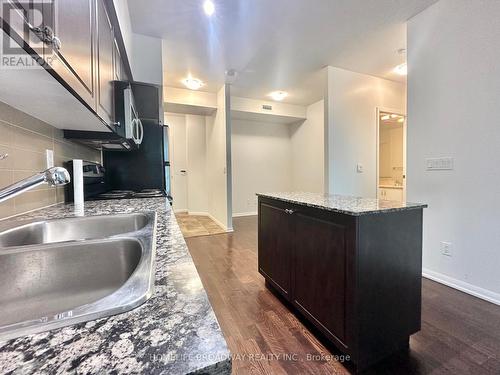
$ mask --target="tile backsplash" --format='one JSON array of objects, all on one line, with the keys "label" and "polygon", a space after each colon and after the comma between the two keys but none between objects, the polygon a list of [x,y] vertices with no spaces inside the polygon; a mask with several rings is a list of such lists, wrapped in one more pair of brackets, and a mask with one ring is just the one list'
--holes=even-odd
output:
[{"label": "tile backsplash", "polygon": [[[8,105],[0,102],[0,154],[9,154],[7,158],[0,161],[0,189],[19,180],[46,169],[46,149],[54,151],[54,166],[62,166],[63,162],[73,159],[81,159],[101,162],[101,152],[64,139],[62,130],[56,128]],[[41,185],[36,188],[4,202],[0,203],[0,219],[64,201],[64,187],[52,188],[47,185]]]}]

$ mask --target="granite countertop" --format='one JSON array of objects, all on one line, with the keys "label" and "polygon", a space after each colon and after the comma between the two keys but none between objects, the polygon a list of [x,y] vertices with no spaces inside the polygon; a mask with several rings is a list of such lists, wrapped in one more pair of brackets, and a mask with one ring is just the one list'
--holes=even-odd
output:
[{"label": "granite countertop", "polygon": [[[124,373],[175,374],[201,373],[206,374],[231,374],[230,354],[216,318],[170,206],[166,198],[152,198],[85,202],[85,215],[157,211],[156,264],[155,294],[145,304],[131,311],[117,315],[11,340],[0,344],[0,373],[28,374],[32,373],[43,374],[73,373],[90,374]],[[9,220],[55,218],[74,216],[74,206],[61,204],[17,217]]]},{"label": "granite countertop", "polygon": [[414,209],[420,209],[428,206],[424,204],[393,201],[338,195],[328,195],[316,193],[300,192],[277,192],[275,193],[258,193],[257,196],[275,199],[290,203],[346,214],[354,216],[358,216],[368,214],[383,213]]}]

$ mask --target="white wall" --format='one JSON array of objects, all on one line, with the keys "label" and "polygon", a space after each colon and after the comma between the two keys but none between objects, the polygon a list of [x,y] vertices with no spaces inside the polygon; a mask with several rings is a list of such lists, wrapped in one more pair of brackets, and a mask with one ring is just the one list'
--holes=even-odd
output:
[{"label": "white wall", "polygon": [[186,89],[164,86],[163,91],[163,96],[165,101],[170,103],[174,103],[191,105],[205,107],[217,107],[217,94],[208,92],[199,91],[195,91]]},{"label": "white wall", "polygon": [[307,107],[306,112],[307,121],[290,125],[290,132],[292,152],[292,186],[291,190],[298,191],[324,193],[324,100],[321,100]]},{"label": "white wall", "polygon": [[217,94],[217,112],[212,116],[206,116],[207,158],[207,186],[209,194],[209,201],[208,212],[225,230],[232,230],[231,199],[231,183],[230,179],[231,173],[230,167],[231,149],[230,145],[231,137],[230,119],[228,119],[227,111],[229,111],[227,100],[229,93],[226,98],[226,86],[221,88]]},{"label": "white wall", "polygon": [[292,144],[290,138],[290,125],[264,122],[260,122],[232,119],[232,155],[233,209],[233,216],[257,213],[257,199],[256,192],[292,191]]},{"label": "white wall", "polygon": [[206,214],[208,211],[208,195],[207,183],[206,126],[205,116],[191,115],[186,115],[187,169],[187,209],[190,214]]},{"label": "white wall", "polygon": [[[325,137],[327,141],[326,149],[328,176],[328,191],[331,193],[375,198],[377,186],[376,175],[377,130],[376,107],[382,107],[389,108],[399,113],[404,112],[404,92],[405,88],[403,84],[368,75],[333,67],[327,67],[327,105],[326,114],[327,128]],[[356,167],[358,163],[363,164],[364,173],[357,173]]]},{"label": "white wall", "polygon": [[[231,109],[234,111],[248,112],[267,115],[271,114],[279,116],[305,118],[306,114],[306,109],[304,106],[278,102],[274,101],[265,101],[239,97],[231,97]],[[272,110],[267,110],[263,109],[263,105],[267,105],[272,107]]]},{"label": "white wall", "polygon": [[133,78],[136,81],[162,85],[163,81],[162,52],[162,44],[161,39],[134,33],[133,34],[129,10],[127,1],[121,0],[112,0],[116,11],[119,25],[121,30],[128,59],[131,67]]},{"label": "white wall", "polygon": [[[408,174],[407,187],[409,200],[429,203],[429,208],[424,211],[424,254],[423,263],[425,274],[444,282],[500,304],[500,233],[499,224],[500,200],[500,51],[498,47],[500,38],[500,1],[441,0],[410,20],[408,26]],[[454,171],[425,171],[425,158],[448,156],[455,158]],[[440,254],[440,240],[453,243],[451,258]]]},{"label": "white wall", "polygon": [[171,186],[173,201],[173,207],[175,211],[188,211],[188,206],[187,175],[180,172],[182,170],[188,170],[187,157],[186,119],[186,116],[177,114],[165,113],[165,122],[169,125],[170,131],[169,148],[170,146],[171,176]]},{"label": "white wall", "polygon": [[162,43],[161,39],[134,33],[132,36],[132,53],[133,57],[131,63],[131,68],[134,80],[136,81],[150,83],[162,86],[163,82],[162,49]]}]

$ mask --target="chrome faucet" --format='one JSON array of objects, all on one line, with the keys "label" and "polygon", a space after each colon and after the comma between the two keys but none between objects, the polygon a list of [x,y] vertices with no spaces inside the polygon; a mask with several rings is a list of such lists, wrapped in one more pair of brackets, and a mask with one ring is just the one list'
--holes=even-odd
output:
[{"label": "chrome faucet", "polygon": [[70,182],[70,176],[67,170],[61,167],[53,167],[17,182],[2,189],[0,189],[0,202],[10,199],[41,184],[46,183],[51,186],[61,186]]}]

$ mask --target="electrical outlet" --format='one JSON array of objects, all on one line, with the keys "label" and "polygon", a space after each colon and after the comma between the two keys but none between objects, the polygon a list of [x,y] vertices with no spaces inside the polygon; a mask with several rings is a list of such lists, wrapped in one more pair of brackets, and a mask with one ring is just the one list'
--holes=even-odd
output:
[{"label": "electrical outlet", "polygon": [[48,169],[54,167],[54,157],[53,150],[46,149],[46,168]]},{"label": "electrical outlet", "polygon": [[452,243],[443,241],[440,243],[440,247],[442,255],[448,256],[451,257],[452,255]]}]

